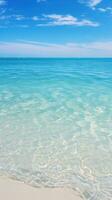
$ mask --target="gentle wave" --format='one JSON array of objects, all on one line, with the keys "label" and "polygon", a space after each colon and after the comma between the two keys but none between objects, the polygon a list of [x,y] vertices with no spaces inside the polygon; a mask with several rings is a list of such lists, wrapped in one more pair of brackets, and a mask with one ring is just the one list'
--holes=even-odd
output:
[{"label": "gentle wave", "polygon": [[85,200],[111,200],[112,194],[112,134],[112,59],[0,59],[0,173],[20,180],[38,187],[62,187],[64,186],[79,190]]}]

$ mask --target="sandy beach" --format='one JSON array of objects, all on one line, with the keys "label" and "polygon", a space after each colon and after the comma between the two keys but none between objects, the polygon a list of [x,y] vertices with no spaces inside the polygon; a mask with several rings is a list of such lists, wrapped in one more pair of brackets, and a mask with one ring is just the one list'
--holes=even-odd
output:
[{"label": "sandy beach", "polygon": [[5,200],[33,200],[31,199],[35,200],[39,199],[40,200],[80,200],[82,199],[76,192],[71,189],[63,188],[54,189],[46,188],[35,188],[20,182],[13,180],[12,180],[5,178],[0,178],[0,199]]}]

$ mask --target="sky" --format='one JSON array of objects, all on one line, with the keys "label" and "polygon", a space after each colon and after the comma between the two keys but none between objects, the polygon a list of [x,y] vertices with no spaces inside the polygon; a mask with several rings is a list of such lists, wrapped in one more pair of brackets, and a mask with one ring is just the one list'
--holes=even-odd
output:
[{"label": "sky", "polygon": [[112,0],[0,0],[0,57],[112,57]]}]

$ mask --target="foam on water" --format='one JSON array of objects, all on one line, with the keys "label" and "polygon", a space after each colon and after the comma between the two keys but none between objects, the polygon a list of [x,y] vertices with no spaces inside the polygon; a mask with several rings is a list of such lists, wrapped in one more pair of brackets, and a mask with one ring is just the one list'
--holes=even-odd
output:
[{"label": "foam on water", "polygon": [[0,173],[13,177],[35,186],[58,187],[68,186],[80,191],[85,200],[111,200],[112,198],[112,111],[112,59],[0,59]]}]

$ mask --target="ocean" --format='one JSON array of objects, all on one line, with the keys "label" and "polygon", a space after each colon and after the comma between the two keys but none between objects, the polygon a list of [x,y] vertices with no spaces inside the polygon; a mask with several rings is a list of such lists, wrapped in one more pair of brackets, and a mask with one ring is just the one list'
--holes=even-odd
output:
[{"label": "ocean", "polygon": [[0,61],[0,174],[22,181],[36,187],[69,187],[78,190],[85,200],[112,200],[112,59],[79,59],[81,58],[73,59],[56,59],[44,58],[46,59],[26,58],[1,58]]}]

